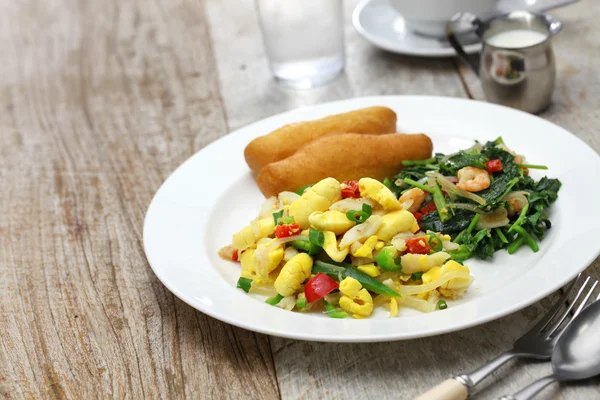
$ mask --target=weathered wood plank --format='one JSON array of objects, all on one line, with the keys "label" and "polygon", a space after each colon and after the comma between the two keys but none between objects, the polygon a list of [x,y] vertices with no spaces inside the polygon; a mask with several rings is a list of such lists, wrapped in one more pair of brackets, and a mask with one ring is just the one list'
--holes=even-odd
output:
[{"label": "weathered wood plank", "polygon": [[[409,399],[456,373],[470,370],[511,347],[513,341],[552,303],[550,298],[519,312],[488,324],[459,332],[431,338],[401,342],[370,344],[326,344],[271,338],[272,348],[282,398],[394,398]],[[271,80],[262,46],[260,33],[250,0],[245,0],[232,7],[229,1],[207,3],[224,104],[230,129],[237,128],[255,120],[300,106],[357,96],[384,94],[422,94],[467,97],[462,80],[477,95],[472,76],[457,73],[460,65],[456,60],[425,60],[388,54],[375,49],[359,37],[350,25],[349,18],[356,1],[346,1],[347,68],[345,75],[329,86],[307,91],[294,91],[280,88]],[[529,382],[550,372],[548,363],[528,363],[516,361],[506,366],[480,387],[474,398],[491,399],[517,390]],[[597,398],[600,394],[597,380],[584,385],[564,388],[556,384],[539,398]],[[573,94],[580,89],[572,87]],[[586,82],[579,82],[581,88]],[[547,115],[554,115],[551,109]]]},{"label": "weathered wood plank", "polygon": [[156,278],[145,260],[141,236],[144,213],[156,189],[174,168],[200,148],[227,132],[207,26],[203,2],[167,1],[88,2],[69,0],[49,2],[4,2],[1,23],[0,50],[5,58],[0,75],[0,174],[2,182],[0,232],[0,393],[3,398],[201,398],[279,397],[268,338],[215,321],[176,299]]}]

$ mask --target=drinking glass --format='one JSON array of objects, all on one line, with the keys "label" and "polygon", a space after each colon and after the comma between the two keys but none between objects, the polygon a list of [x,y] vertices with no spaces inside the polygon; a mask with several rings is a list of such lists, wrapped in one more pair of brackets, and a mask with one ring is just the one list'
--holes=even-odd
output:
[{"label": "drinking glass", "polygon": [[330,81],[338,75],[344,68],[344,52],[343,13],[342,0],[256,0],[260,23],[267,55],[272,73],[277,81],[286,86],[297,88],[307,88],[319,86]]}]

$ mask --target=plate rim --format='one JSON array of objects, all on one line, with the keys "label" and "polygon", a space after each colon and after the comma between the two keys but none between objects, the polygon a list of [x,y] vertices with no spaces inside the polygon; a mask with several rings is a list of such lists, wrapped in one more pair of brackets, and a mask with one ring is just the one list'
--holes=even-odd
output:
[{"label": "plate rim", "polygon": [[[350,109],[356,103],[373,101],[380,102],[384,105],[394,101],[394,99],[405,100],[417,98],[424,102],[428,100],[473,103],[477,103],[485,107],[500,108],[516,113],[522,114],[554,126],[568,135],[599,160],[600,155],[579,137],[556,124],[534,115],[507,107],[470,99],[441,96],[399,95],[384,95],[358,97],[330,102],[326,102],[290,110],[261,119],[239,128],[219,138],[198,151],[181,163],[164,181],[158,188],[149,205],[144,218],[143,233],[144,252],[153,272],[165,287],[188,305],[203,313],[226,323],[256,332],[287,338],[310,341],[355,343],[378,342],[404,340],[434,336],[459,331],[487,323],[518,311],[540,300],[564,286],[592,263],[600,254],[600,246],[590,252],[583,262],[561,278],[554,281],[546,290],[535,293],[517,303],[511,303],[502,309],[474,319],[458,326],[441,327],[422,333],[403,335],[392,334],[362,337],[364,336],[325,337],[321,334],[298,334],[294,332],[281,332],[271,329],[238,321],[236,318],[224,315],[209,307],[203,307],[193,302],[173,284],[166,277],[159,268],[154,265],[149,254],[147,238],[151,216],[161,193],[167,183],[177,172],[202,153],[207,152],[218,143],[240,132],[271,119],[279,119],[289,114],[310,112],[324,106],[331,106],[346,105]],[[288,312],[277,309],[282,312]]]}]

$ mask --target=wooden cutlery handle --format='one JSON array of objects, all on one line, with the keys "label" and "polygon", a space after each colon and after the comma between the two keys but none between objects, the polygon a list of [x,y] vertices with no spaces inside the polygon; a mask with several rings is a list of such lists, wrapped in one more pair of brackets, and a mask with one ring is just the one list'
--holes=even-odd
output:
[{"label": "wooden cutlery handle", "polygon": [[468,393],[467,387],[455,379],[447,379],[425,393],[416,398],[415,400],[463,400],[467,399]]}]

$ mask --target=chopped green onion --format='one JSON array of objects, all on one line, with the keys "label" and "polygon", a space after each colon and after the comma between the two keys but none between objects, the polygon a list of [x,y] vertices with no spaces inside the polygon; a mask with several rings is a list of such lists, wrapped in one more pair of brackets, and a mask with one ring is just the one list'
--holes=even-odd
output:
[{"label": "chopped green onion", "polygon": [[295,220],[293,216],[286,216],[288,217],[283,217],[279,219],[279,225],[290,224],[296,223],[295,222]]},{"label": "chopped green onion", "polygon": [[370,291],[375,293],[393,297],[400,297],[399,293],[374,278],[371,277],[350,264],[341,262],[315,260],[312,270],[312,275],[321,272],[326,274],[335,280],[339,281],[349,276],[357,280],[365,288]]},{"label": "chopped green onion", "polygon": [[437,211],[441,221],[444,222],[450,219],[451,217],[448,212],[446,204],[445,198],[440,188],[437,184],[434,184],[431,191],[434,203],[435,203]]},{"label": "chopped green onion", "polygon": [[297,190],[296,193],[301,196],[303,195],[306,190],[313,186],[313,184],[308,184],[310,185],[306,185]]},{"label": "chopped green onion", "polygon": [[533,251],[534,252],[538,252],[539,248],[537,244],[533,238],[529,233],[529,232],[520,226],[514,226],[514,230],[524,239],[525,243],[527,243]]},{"label": "chopped green onion", "polygon": [[422,166],[436,162],[438,160],[434,157],[431,158],[422,160],[403,160],[402,163],[403,166]]},{"label": "chopped green onion", "polygon": [[345,318],[349,315],[345,312],[336,310],[336,307],[330,304],[326,301],[324,299],[324,305],[327,312],[331,318]]},{"label": "chopped green onion", "polygon": [[346,213],[346,217],[351,221],[353,221],[357,223],[358,224],[364,223],[372,214],[372,208],[369,204],[363,203],[362,207],[362,211],[354,210],[350,210]]},{"label": "chopped green onion", "polygon": [[433,192],[433,188],[426,186],[415,181],[409,178],[402,179],[405,183],[418,188],[425,191],[429,193],[431,193]]},{"label": "chopped green onion", "polygon": [[307,305],[307,299],[305,298],[301,298],[296,300],[296,308],[301,309],[306,307]]},{"label": "chopped green onion", "polygon": [[252,281],[251,279],[240,277],[238,280],[237,284],[237,288],[239,288],[243,290],[247,293],[248,293],[251,287]]},{"label": "chopped green onion", "polygon": [[469,225],[467,229],[467,234],[470,234],[472,231],[476,226],[481,216],[481,215],[477,213],[473,218]]},{"label": "chopped green onion", "polygon": [[443,246],[442,241],[438,236],[430,232],[429,237],[429,245],[431,249],[435,252],[438,252],[443,250]]},{"label": "chopped green onion", "polygon": [[283,217],[284,210],[283,209],[279,211],[272,214],[274,219],[274,223],[276,226],[279,222],[279,220],[282,216]]},{"label": "chopped green onion", "polygon": [[389,189],[391,189],[391,183],[389,179],[389,178],[386,177],[383,181],[384,182],[382,182],[384,186],[385,186]]},{"label": "chopped green onion", "polygon": [[458,234],[454,240],[455,243],[460,244],[464,242],[465,237],[468,237],[477,224],[480,218],[481,218],[480,214],[476,213],[469,225],[466,229]]},{"label": "chopped green onion", "polygon": [[309,231],[309,240],[311,244],[322,247],[324,244],[324,235],[322,231],[316,230],[311,228]]},{"label": "chopped green onion", "polygon": [[283,298],[283,296],[279,294],[276,294],[278,295],[269,298],[264,302],[271,305],[277,305]]},{"label": "chopped green onion", "polygon": [[507,247],[507,251],[509,254],[513,254],[520,248],[524,241],[523,237],[519,237]]},{"label": "chopped green onion", "polygon": [[400,257],[397,257],[398,250],[393,246],[388,246],[381,249],[376,258],[378,266],[387,271],[400,271],[402,267],[400,260]]},{"label": "chopped green onion", "polygon": [[465,245],[461,245],[458,249],[451,251],[447,253],[450,254],[452,260],[461,263],[468,259],[473,255],[471,250],[466,246]]},{"label": "chopped green onion", "polygon": [[519,226],[524,223],[529,206],[529,203],[526,203],[521,210],[517,219],[509,229],[508,231],[509,233],[515,230],[515,227]]},{"label": "chopped green onion", "polygon": [[503,233],[500,228],[494,228],[494,230],[495,232],[503,243],[507,244],[509,243],[506,237]]},{"label": "chopped green onion", "polygon": [[411,279],[417,281],[417,280],[421,280],[424,273],[425,272],[420,271],[418,272],[416,272],[411,275]]},{"label": "chopped green onion", "polygon": [[320,247],[315,245],[308,240],[297,240],[290,242],[291,246],[297,249],[306,251],[309,255],[314,255],[320,252],[323,249]]},{"label": "chopped green onion", "polygon": [[448,306],[445,300],[439,300],[437,303],[437,305],[438,309],[443,310],[448,308]]},{"label": "chopped green onion", "polygon": [[518,167],[523,168],[534,169],[547,170],[548,168],[548,167],[543,165],[525,164],[517,164]]}]

